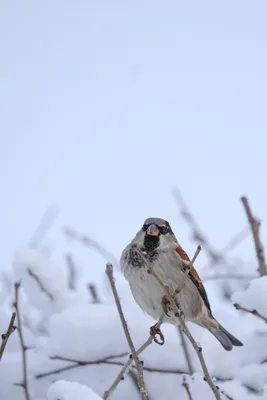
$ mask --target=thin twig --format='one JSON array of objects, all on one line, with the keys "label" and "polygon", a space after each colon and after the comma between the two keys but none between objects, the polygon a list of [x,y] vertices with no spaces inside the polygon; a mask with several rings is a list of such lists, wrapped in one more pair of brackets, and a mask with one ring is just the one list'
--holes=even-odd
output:
[{"label": "thin twig", "polygon": [[[141,248],[137,248],[145,261],[149,271],[156,279],[169,299],[171,307],[176,311],[174,315],[178,317],[182,330],[188,338],[192,345],[198,357],[204,374],[204,378],[210,387],[213,392],[216,399],[221,400],[220,391],[218,387],[214,384],[208,371],[208,369],[202,353],[202,350],[197,344],[190,332],[181,314],[181,312],[176,302],[172,293],[170,293],[169,289],[159,277],[155,271],[152,264],[140,249]],[[178,293],[176,289],[174,293]]]},{"label": "thin twig", "polygon": [[11,317],[9,325],[7,331],[1,335],[2,340],[0,348],[0,361],[1,361],[6,345],[9,338],[11,334],[15,331],[16,327],[14,326],[14,322],[16,317],[16,313],[14,312],[13,312]]},{"label": "thin twig", "polygon": [[[226,258],[226,253],[228,253],[234,249],[238,245],[248,236],[249,230],[247,226],[240,231],[222,248],[218,250],[211,246],[204,234],[198,229],[196,222],[193,215],[189,210],[183,199],[179,190],[175,189],[174,188],[173,193],[174,198],[179,206],[181,215],[187,222],[192,231],[193,238],[197,243],[201,243],[202,247],[206,250],[210,258],[209,263],[202,269],[213,267],[221,263],[228,266],[231,267]],[[234,276],[233,276],[233,279],[240,279]],[[220,277],[216,278],[220,280]]]},{"label": "thin twig", "polygon": [[78,360],[70,358],[58,356],[54,356],[48,357],[52,360],[59,360],[68,362],[72,362],[77,364],[81,366],[90,365],[102,364],[108,361],[118,358],[124,357],[128,355],[127,351],[116,355],[112,355],[92,361],[86,361]]},{"label": "thin twig", "polygon": [[15,299],[14,306],[16,310],[18,325],[18,331],[21,348],[22,354],[23,377],[23,382],[19,385],[22,386],[24,391],[25,397],[26,400],[30,400],[29,390],[28,387],[27,366],[27,361],[26,354],[27,348],[24,341],[24,336],[23,336],[21,319],[20,315],[19,302],[19,293],[20,283],[15,283]]},{"label": "thin twig", "polygon": [[126,322],[121,305],[118,294],[115,284],[113,273],[113,266],[109,262],[106,266],[106,273],[109,279],[111,287],[115,301],[121,321],[127,341],[133,358],[136,365],[137,371],[138,383],[141,394],[142,400],[147,400],[147,393],[145,387],[143,372],[142,363],[139,359],[131,337]]},{"label": "thin twig", "polygon": [[54,296],[46,289],[41,280],[38,276],[38,275],[33,272],[30,268],[27,268],[27,271],[30,276],[35,280],[41,291],[47,295],[51,301],[54,301]]},{"label": "thin twig", "polygon": [[226,393],[224,390],[221,390],[221,393],[225,396],[227,400],[234,400],[234,398]]},{"label": "thin twig", "polygon": [[186,380],[186,379],[185,375],[183,378],[183,384],[182,384],[184,387],[187,393],[188,397],[189,400],[193,400],[189,387],[189,386]]},{"label": "thin twig", "polygon": [[244,307],[243,307],[237,303],[235,303],[234,306],[237,310],[240,310],[251,314],[261,319],[266,323],[267,323],[267,317],[266,317],[261,314],[256,310],[255,309],[253,310],[248,309]]},{"label": "thin twig", "polygon": [[[105,391],[103,399],[106,400],[111,394],[123,378],[125,373],[132,363],[134,358],[130,357],[128,361],[123,365],[123,367],[112,384],[107,391]],[[137,355],[141,354],[152,342],[152,338],[150,335],[149,337],[145,343],[137,350]],[[166,315],[163,311],[159,320],[156,325],[156,328],[160,328],[161,325],[165,316]],[[160,370],[150,369],[144,366],[143,365],[143,369],[147,371],[156,372],[160,372],[163,370]]]},{"label": "thin twig", "polygon": [[237,233],[224,247],[220,249],[214,249],[208,241],[204,234],[200,231],[194,218],[193,214],[189,211],[187,206],[184,201],[179,190],[175,189],[173,193],[174,198],[179,206],[181,215],[186,221],[191,229],[194,241],[201,244],[208,254],[210,258],[210,261],[206,267],[215,266],[221,262],[228,265],[228,263],[225,256],[244,240],[248,236],[249,230],[247,226]]},{"label": "thin twig", "polygon": [[[194,374],[193,373],[192,363],[191,362],[189,352],[186,341],[185,340],[183,331],[180,325],[177,327],[180,335],[181,343],[181,344],[183,348],[185,357],[190,375]],[[194,255],[192,259],[189,263],[188,267],[184,275],[183,280],[179,286],[179,291],[177,288],[173,294],[173,297],[177,294],[181,292],[185,285],[186,280],[195,261],[199,254],[201,250],[201,246],[198,246]]]},{"label": "thin twig", "polygon": [[[250,228],[251,227],[247,226],[244,228],[231,239],[225,246],[221,248],[217,251],[219,254],[224,254],[224,258],[228,252],[229,253],[237,246],[247,237],[250,232]],[[209,269],[210,267],[214,265],[213,261],[211,259],[202,269],[202,271]],[[232,269],[231,264],[225,258],[224,264],[228,266],[231,271]],[[235,277],[235,273],[228,278],[239,279],[243,279],[241,274],[240,278],[238,277],[238,273]],[[254,278],[250,278],[248,279],[252,279]],[[245,276],[244,279],[246,279]]]},{"label": "thin twig", "polygon": [[93,284],[88,284],[87,287],[90,293],[94,304],[100,303],[100,299],[98,294],[96,286]]},{"label": "thin twig", "polygon": [[218,251],[222,254],[228,253],[231,251],[240,244],[243,240],[247,238],[250,231],[250,227],[246,226],[245,227],[232,237],[226,245]]},{"label": "thin twig", "polygon": [[185,285],[186,279],[187,279],[193,265],[201,250],[201,246],[199,244],[192,259],[188,264],[187,267],[187,269],[184,274],[182,282],[179,284],[179,288],[177,288],[174,292],[172,296],[174,297],[176,295],[180,293],[183,289]]},{"label": "thin twig", "polygon": [[66,256],[65,256],[68,269],[68,288],[73,291],[77,290],[76,289],[76,279],[77,281],[76,273],[76,269],[75,264],[73,258],[71,254],[66,254]]},{"label": "thin twig", "polygon": [[[69,370],[79,367],[94,365],[99,365],[103,364],[108,365],[123,366],[124,371],[120,376],[118,383],[120,382],[126,370],[132,365],[133,359],[129,357],[129,359],[126,364],[122,362],[120,361],[112,361],[113,356],[107,359],[107,358],[91,361],[82,361],[71,359],[63,358],[55,356],[50,359],[57,360],[63,360],[67,362],[73,362],[74,364],[59,368],[35,375],[35,379],[41,379],[45,377],[60,373]],[[179,375],[184,374],[188,374],[188,372],[183,370],[175,369],[163,369],[155,367],[151,367],[143,366],[144,371],[153,373],[170,374],[177,374]],[[118,358],[121,356],[119,355],[113,357]],[[150,344],[153,342],[151,340]],[[124,366],[127,364],[126,368]],[[132,367],[135,368],[135,366]]]},{"label": "thin twig", "polygon": [[186,220],[192,231],[194,241],[201,244],[201,246],[205,249],[209,256],[211,260],[213,265],[215,265],[222,261],[224,261],[224,257],[218,251],[214,250],[204,235],[199,229],[197,225],[193,216],[188,209],[183,199],[179,190],[175,189],[174,191],[173,189],[173,195],[180,208],[180,212],[182,217]]},{"label": "thin twig", "polygon": [[267,275],[267,269],[265,261],[264,250],[264,249],[261,242],[259,233],[260,223],[253,215],[248,201],[247,197],[243,196],[242,198],[241,196],[241,201],[243,204],[251,229],[253,236],[256,253],[258,261],[258,271],[261,277],[262,276]]},{"label": "thin twig", "polygon": [[71,239],[79,241],[79,242],[88,247],[93,249],[97,252],[104,257],[105,260],[112,260],[113,265],[119,266],[119,262],[113,254],[107,250],[100,244],[95,240],[91,238],[87,235],[81,234],[77,232],[73,229],[69,227],[65,227],[64,229],[63,227],[63,233],[68,237]]},{"label": "thin twig", "polygon": [[182,330],[180,325],[176,327],[178,328],[177,329],[181,340],[181,344],[184,352],[185,358],[188,368],[189,374],[191,375],[193,374],[193,370],[192,363],[190,357],[188,346],[184,336],[184,334]]}]

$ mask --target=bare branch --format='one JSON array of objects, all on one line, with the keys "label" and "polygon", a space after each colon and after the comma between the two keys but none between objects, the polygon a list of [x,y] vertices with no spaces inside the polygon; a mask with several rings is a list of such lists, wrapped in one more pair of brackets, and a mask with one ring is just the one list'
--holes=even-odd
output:
[{"label": "bare branch", "polygon": [[[132,381],[138,393],[139,393],[138,379],[136,374],[133,370],[129,370],[128,374]],[[149,396],[147,396],[147,400],[149,400]]]},{"label": "bare branch", "polygon": [[173,193],[174,198],[179,206],[181,215],[187,222],[192,231],[194,241],[201,244],[208,254],[210,258],[209,266],[213,266],[221,262],[226,263],[225,254],[229,252],[238,245],[248,236],[249,230],[247,226],[245,227],[232,238],[222,249],[218,250],[214,249],[210,244],[205,236],[199,229],[192,213],[188,209],[183,199],[179,190],[175,189]]},{"label": "bare branch", "polygon": [[[223,390],[221,390],[221,393],[225,396],[227,400],[234,400],[234,398],[230,396]],[[245,388],[245,385],[244,386]]]},{"label": "bare branch", "polygon": [[27,268],[27,271],[30,276],[35,280],[41,291],[47,295],[51,301],[54,301],[54,297],[44,286],[41,280],[38,276],[38,275],[33,272],[32,271],[30,268]]},{"label": "bare branch", "polygon": [[213,265],[217,264],[222,261],[224,261],[223,257],[218,251],[214,250],[202,232],[198,228],[194,218],[190,211],[188,209],[182,197],[180,192],[176,189],[173,191],[173,195],[180,208],[180,212],[182,217],[186,220],[192,231],[194,241],[201,244],[201,246],[205,249],[209,256]]},{"label": "bare branch", "polygon": [[65,256],[68,269],[68,288],[73,291],[77,290],[76,289],[76,279],[77,281],[76,273],[76,269],[75,264],[73,258],[71,254],[66,254],[66,256]]},{"label": "bare branch", "polygon": [[188,397],[189,400],[193,400],[189,387],[189,386],[186,380],[186,378],[184,375],[183,379],[183,383],[182,385],[184,386],[187,393]]},{"label": "bare branch", "polygon": [[77,364],[81,366],[90,365],[103,364],[107,362],[108,361],[118,358],[124,357],[128,355],[128,353],[126,352],[121,353],[116,355],[112,355],[99,359],[92,361],[83,361],[65,357],[58,356],[54,356],[48,357],[52,360],[59,360],[68,362],[72,362]]},{"label": "bare branch", "polygon": [[[213,392],[216,399],[221,400],[220,391],[218,387],[214,383],[211,378],[209,373],[202,353],[202,349],[198,346],[196,342],[192,336],[182,316],[178,306],[174,298],[173,294],[170,293],[169,289],[159,277],[155,272],[152,264],[145,256],[143,252],[139,248],[135,246],[139,251],[143,258],[146,263],[149,272],[153,275],[160,285],[165,293],[169,297],[171,307],[177,312],[175,314],[179,320],[182,329],[185,334],[188,338],[192,345],[199,359],[204,375],[205,380],[208,384]],[[176,289],[174,293],[178,293]],[[192,266],[192,261],[191,264]]]},{"label": "bare branch", "polygon": [[258,261],[258,271],[261,277],[262,276],[267,275],[267,269],[265,261],[264,251],[260,238],[259,234],[260,222],[253,216],[247,197],[243,196],[242,198],[241,196],[241,201],[243,204],[251,229],[253,236],[256,253]]},{"label": "bare branch", "polygon": [[78,241],[84,245],[94,250],[104,257],[105,260],[112,260],[112,262],[116,267],[120,264],[119,263],[115,256],[107,250],[100,244],[95,240],[90,238],[88,235],[84,235],[77,232],[73,229],[69,227],[65,227],[64,229],[63,227],[63,233],[68,237],[71,239]]},{"label": "bare branch", "polygon": [[243,240],[247,238],[250,231],[249,227],[247,226],[246,226],[236,234],[224,247],[219,250],[220,253],[223,254],[228,253],[240,244]]},{"label": "bare branch", "polygon": [[99,298],[99,297],[96,286],[93,284],[88,284],[87,286],[93,300],[93,304],[94,303],[96,304],[101,302]]},{"label": "bare branch", "polygon": [[27,348],[24,341],[24,338],[22,330],[22,326],[20,314],[19,303],[19,293],[20,283],[15,283],[15,299],[14,306],[16,310],[18,325],[17,329],[18,331],[21,348],[22,354],[23,377],[23,382],[19,385],[22,386],[24,391],[25,397],[26,400],[30,400],[28,385],[27,370],[27,361],[26,354]]},{"label": "bare branch", "polygon": [[188,348],[187,343],[185,340],[184,334],[182,330],[180,324],[178,327],[177,325],[177,330],[178,330],[181,341],[181,345],[182,345],[185,357],[186,362],[188,367],[189,374],[192,375],[193,373],[193,369]]},{"label": "bare branch", "polygon": [[[119,374],[120,376],[118,383],[121,381],[123,376],[127,369],[132,365],[133,359],[129,357],[129,359],[125,365],[122,361],[112,361],[113,358],[118,358],[125,355],[125,352],[120,355],[116,355],[97,360],[91,361],[81,361],[73,359],[64,358],[55,356],[50,358],[54,360],[62,360],[68,362],[73,362],[74,364],[63,367],[58,368],[53,370],[38,374],[35,375],[35,379],[41,379],[45,377],[60,373],[69,370],[79,367],[86,366],[95,365],[99,365],[103,364],[108,365],[123,366],[123,371],[125,372]],[[152,372],[166,374],[188,374],[188,372],[183,370],[175,369],[163,369],[155,367],[149,367],[143,366],[143,369],[148,372]],[[152,343],[151,339],[149,344]],[[136,353],[140,354],[140,352],[139,351]],[[126,368],[124,366],[127,364]],[[110,395],[111,391],[109,394]]]},{"label": "bare branch", "polygon": [[109,262],[106,266],[106,273],[109,279],[111,287],[115,301],[121,321],[127,341],[133,358],[136,365],[138,376],[137,374],[138,380],[138,384],[140,389],[141,395],[142,400],[147,400],[147,393],[145,387],[143,372],[143,367],[142,363],[139,359],[129,332],[125,318],[122,309],[117,290],[115,284],[113,273],[113,266]]},{"label": "bare branch", "polygon": [[16,327],[14,326],[14,322],[16,317],[16,313],[14,312],[13,312],[11,317],[9,325],[7,331],[1,335],[2,340],[0,348],[0,361],[1,361],[6,345],[9,338],[11,334],[15,331]]},{"label": "bare branch", "polygon": [[[190,375],[194,374],[193,373],[192,363],[191,362],[189,352],[186,341],[185,340],[183,331],[180,325],[178,326],[177,326],[179,333],[181,341],[181,344],[183,348],[185,357]],[[184,286],[189,273],[197,257],[201,250],[201,246],[198,246],[194,255],[184,275],[183,282],[181,283],[181,287],[180,287],[178,292],[177,288],[173,294],[173,297],[177,294],[182,290]]]},{"label": "bare branch", "polygon": [[183,279],[183,280],[179,286],[179,290],[178,287],[173,294],[172,296],[174,296],[179,293],[181,292],[185,285],[186,279],[187,279],[193,265],[201,250],[201,246],[199,244],[198,246],[193,257],[188,266],[187,269],[184,274]]},{"label": "bare branch", "polygon": [[237,310],[240,310],[251,314],[261,319],[266,323],[267,323],[267,317],[265,317],[256,310],[255,309],[253,310],[248,309],[244,307],[243,307],[237,303],[235,303],[234,306]]},{"label": "bare branch", "polygon": [[[128,361],[126,362],[118,375],[110,387],[104,394],[104,400],[106,400],[111,394],[123,378],[125,373],[132,363],[134,358],[130,357]],[[141,354],[152,342],[152,338],[150,335],[149,337],[145,343],[137,350],[137,355]],[[165,312],[162,312],[161,316],[157,324],[156,323],[156,328],[160,328],[161,325],[165,316]],[[150,369],[144,366],[143,365],[143,369],[147,371],[156,372],[162,372],[162,370]]]}]

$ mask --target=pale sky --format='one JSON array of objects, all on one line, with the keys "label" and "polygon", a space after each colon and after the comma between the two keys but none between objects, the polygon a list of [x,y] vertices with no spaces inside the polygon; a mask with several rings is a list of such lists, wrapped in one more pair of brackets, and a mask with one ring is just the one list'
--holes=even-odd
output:
[{"label": "pale sky", "polygon": [[[267,243],[266,173],[267,169],[266,111],[267,103],[267,0],[251,1],[151,1],[65,0],[36,2],[26,0],[2,2],[0,17],[1,62],[0,67],[0,133],[1,137],[0,156],[1,186],[0,211],[1,241],[1,269],[11,266],[14,249],[26,244],[45,210],[52,204],[58,205],[61,213],[49,237],[50,242],[57,248],[62,224],[70,225],[95,237],[118,256],[148,216],[158,216],[168,219],[173,226],[177,237],[190,255],[196,246],[190,241],[186,224],[181,220],[171,194],[171,189],[178,186],[200,225],[215,245],[221,247],[247,223],[239,198],[243,193],[249,197],[253,210],[265,223],[262,228],[262,239]],[[250,258],[254,257],[252,241],[248,241],[242,251]],[[97,258],[96,267],[101,269],[102,261]]]}]

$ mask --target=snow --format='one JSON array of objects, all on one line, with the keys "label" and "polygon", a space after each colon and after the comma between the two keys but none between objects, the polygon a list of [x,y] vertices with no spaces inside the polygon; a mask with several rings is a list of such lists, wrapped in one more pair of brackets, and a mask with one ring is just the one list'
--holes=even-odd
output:
[{"label": "snow", "polygon": [[33,303],[35,307],[39,309],[45,317],[49,317],[53,313],[62,311],[70,305],[77,303],[81,303],[87,298],[82,295],[84,294],[73,292],[68,290],[67,277],[65,270],[56,266],[49,260],[45,254],[34,249],[30,249],[22,249],[16,252],[13,265],[15,274],[15,279],[23,284],[23,288],[26,293],[29,300]]},{"label": "snow", "polygon": [[[101,302],[94,304],[87,288],[88,282],[95,281],[86,279],[85,274],[79,273],[75,291],[69,289],[66,265],[54,260],[41,250],[25,248],[15,252],[13,268],[1,282],[0,301],[0,325],[1,333],[7,330],[14,300],[13,282],[20,282],[19,295],[19,307],[25,344],[28,348],[27,353],[27,377],[31,399],[43,400],[99,399],[112,383],[129,357],[129,349],[111,291],[106,291],[105,263],[102,271],[98,271],[99,280],[97,286]],[[256,310],[267,318],[267,277],[232,282],[226,279],[220,280],[207,280],[205,286],[210,297],[213,314],[224,327],[243,342],[244,346],[235,348],[227,353],[214,337],[207,330],[188,322],[188,327],[194,338],[200,344],[210,374],[225,395],[222,394],[222,400],[228,395],[236,400],[255,400],[267,398],[267,324],[256,316],[242,311],[236,310],[232,303],[237,303],[250,310]],[[185,379],[194,400],[203,399],[214,399],[214,395],[203,378],[203,373],[197,355],[185,337],[194,374],[190,377],[186,360],[177,327],[165,323],[161,328],[165,338],[164,347],[153,343],[139,356],[144,363],[144,378],[149,395],[155,400],[165,398],[187,400],[188,396],[183,384]],[[4,355],[0,364],[0,399],[21,400],[25,398],[22,388],[18,385],[23,379],[21,348],[17,329],[9,338]],[[152,318],[141,311],[134,301],[128,284],[120,272],[115,270],[115,280],[125,318],[136,349],[140,347],[149,337],[149,329],[155,322]],[[130,375],[126,373],[124,377],[112,394],[112,400],[122,400],[126,398],[138,400],[140,395]],[[219,265],[220,273],[227,273],[227,268],[234,264],[230,261]],[[246,266],[246,273],[253,275],[257,269],[256,265]],[[214,271],[206,271],[206,276],[214,275]],[[131,371],[136,373],[136,369],[131,366]]]},{"label": "snow", "polygon": [[[66,275],[60,265],[56,265],[39,250],[25,249],[15,254],[13,282],[20,280],[19,299],[25,344],[31,348],[27,351],[28,377],[31,396],[37,400],[71,400],[75,398],[98,399],[107,390],[129,357],[129,349],[115,304],[113,297],[100,291],[101,304],[93,304],[90,295],[83,290],[87,283],[81,276],[76,292],[68,289]],[[189,328],[196,341],[200,343],[211,376],[216,377],[219,387],[236,400],[255,400],[267,395],[267,333],[265,323],[253,315],[236,310],[230,302],[223,297],[225,283],[216,294],[216,286],[222,284],[210,281],[208,287],[211,285],[214,291],[212,307],[215,316],[223,326],[245,343],[243,347],[235,348],[230,352],[226,352],[209,332],[189,322]],[[189,353],[194,372],[193,377],[187,374],[188,369],[177,328],[169,324],[163,324],[162,329],[166,341],[163,347],[153,343],[139,356],[144,362],[144,375],[147,389],[152,398],[174,400],[178,397],[187,400],[187,395],[183,383],[185,377],[193,398],[213,399],[214,395],[203,378],[203,373],[196,354],[186,339]],[[22,388],[13,384],[22,381],[21,349],[16,331],[10,338],[0,366],[0,398],[23,400],[24,396]],[[133,299],[128,284],[119,272],[115,272],[115,280],[128,327],[136,348],[140,347],[148,338],[150,325],[154,324],[154,320],[140,310]],[[255,278],[247,285],[236,287],[239,291],[231,295],[233,300],[250,309],[257,308],[262,314],[266,311],[264,307],[266,278]],[[112,394],[112,400],[121,400],[131,396],[131,400],[136,400],[140,398],[137,390],[127,373],[124,380],[120,383]],[[0,324],[6,329],[10,317],[13,292],[6,291],[0,311]],[[39,283],[29,275],[27,267],[39,278]],[[42,286],[53,295],[53,302],[43,290]]]},{"label": "snow", "polygon": [[58,356],[83,361],[106,357],[115,353],[115,349],[119,349],[118,354],[128,351],[128,347],[119,318],[116,308],[110,305],[97,304],[93,304],[89,307],[88,305],[76,307],[72,307],[60,314],[53,315],[50,320],[50,331],[51,335],[48,341],[48,354],[51,356]]},{"label": "snow", "polygon": [[249,287],[245,290],[233,294],[232,299],[233,303],[237,303],[241,306],[247,308],[251,310],[257,310],[261,314],[267,316],[267,276],[254,279],[250,282]]},{"label": "snow", "polygon": [[90,388],[84,385],[79,384],[75,382],[69,382],[61,380],[54,383],[49,387],[47,400],[99,400],[102,398],[97,394]]},{"label": "snow", "polygon": [[0,287],[0,307],[2,306],[5,301],[6,297],[6,294],[4,288],[4,286],[1,282]]}]

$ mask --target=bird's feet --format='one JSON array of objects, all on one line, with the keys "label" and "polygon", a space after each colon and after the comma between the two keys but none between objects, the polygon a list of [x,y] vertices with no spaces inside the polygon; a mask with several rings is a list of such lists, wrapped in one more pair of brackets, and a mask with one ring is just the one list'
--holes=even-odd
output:
[{"label": "bird's feet", "polygon": [[185,320],[185,316],[182,310],[179,309],[179,313],[178,311],[174,313],[174,316],[178,318],[181,318],[184,322]]},{"label": "bird's feet", "polygon": [[170,300],[169,300],[167,295],[164,295],[161,300],[161,302],[162,308],[165,314],[169,317],[172,317],[169,314],[171,310],[170,304]]},{"label": "bird's feet", "polygon": [[[158,345],[163,345],[165,341],[164,336],[160,329],[156,326],[158,325],[156,324],[150,327],[150,334],[155,343],[160,344]],[[158,340],[157,336],[159,336],[161,341]]]}]

